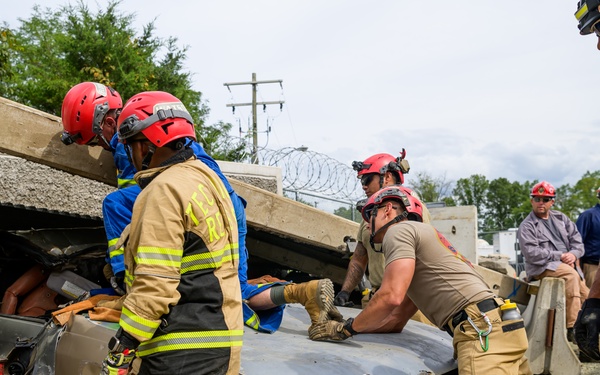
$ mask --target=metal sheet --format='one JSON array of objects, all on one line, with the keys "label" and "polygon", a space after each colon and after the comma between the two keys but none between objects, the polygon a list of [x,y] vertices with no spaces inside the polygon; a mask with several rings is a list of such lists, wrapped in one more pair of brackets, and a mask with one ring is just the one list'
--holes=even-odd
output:
[{"label": "metal sheet", "polygon": [[[452,373],[458,366],[453,359],[452,339],[448,334],[434,327],[415,321],[410,321],[401,334],[361,334],[342,342],[320,342],[312,341],[308,338],[309,316],[301,305],[293,304],[286,307],[283,321],[279,330],[273,334],[258,333],[246,326],[242,351],[242,375],[272,374],[320,374],[373,374],[378,375],[395,374],[441,374]],[[361,310],[350,308],[339,308],[345,318],[356,316]]]}]

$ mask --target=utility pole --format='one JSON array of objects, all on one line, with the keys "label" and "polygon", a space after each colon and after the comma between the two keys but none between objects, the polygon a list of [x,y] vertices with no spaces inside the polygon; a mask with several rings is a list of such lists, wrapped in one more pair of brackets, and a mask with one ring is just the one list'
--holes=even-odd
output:
[{"label": "utility pole", "polygon": [[240,85],[252,85],[252,103],[236,103],[228,104],[225,106],[234,108],[237,106],[252,106],[252,126],[253,146],[251,160],[253,164],[258,164],[258,143],[257,120],[257,114],[256,109],[257,105],[262,105],[263,107],[267,105],[276,104],[283,105],[285,101],[256,102],[257,84],[278,83],[282,86],[282,80],[276,80],[256,81],[256,73],[252,73],[252,81],[250,82],[223,83],[230,90],[229,86]]}]

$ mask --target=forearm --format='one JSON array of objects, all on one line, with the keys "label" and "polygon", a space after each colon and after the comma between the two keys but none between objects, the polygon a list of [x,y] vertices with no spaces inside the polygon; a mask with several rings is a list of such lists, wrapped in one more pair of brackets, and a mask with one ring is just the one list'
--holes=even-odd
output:
[{"label": "forearm", "polygon": [[[355,319],[353,325],[353,329],[359,332],[377,332],[379,328],[385,325],[389,325],[391,319],[396,319],[400,316],[399,309],[402,305],[402,303],[396,303],[397,300],[395,296],[385,290],[379,289],[373,296],[366,307]],[[405,324],[408,319],[406,319]]]},{"label": "forearm", "polygon": [[347,273],[342,286],[341,290],[349,293],[356,288],[359,283],[363,277],[365,273],[368,260],[368,256],[366,250],[359,241],[354,253],[351,258],[349,263]]}]

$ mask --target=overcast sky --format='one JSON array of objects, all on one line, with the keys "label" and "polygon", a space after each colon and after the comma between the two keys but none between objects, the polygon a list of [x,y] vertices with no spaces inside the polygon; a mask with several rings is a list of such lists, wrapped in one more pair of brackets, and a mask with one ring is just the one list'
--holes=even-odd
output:
[{"label": "overcast sky", "polygon": [[[412,168],[406,183],[418,170],[453,181],[481,173],[491,180],[502,176],[512,181],[547,180],[557,186],[574,183],[587,171],[600,170],[598,143],[600,124],[600,63],[595,36],[580,37],[574,15],[577,1],[419,1],[383,1],[373,2],[349,0],[305,1],[192,1],[124,0],[120,8],[125,13],[136,13],[135,24],[140,33],[143,24],[155,19],[156,35],[177,37],[181,46],[189,46],[186,70],[193,72],[195,89],[202,91],[211,109],[209,124],[222,120],[235,124],[233,135],[238,135],[238,120],[246,132],[251,118],[250,107],[237,107],[235,114],[225,104],[251,102],[251,86],[234,86],[229,93],[224,83],[250,81],[254,72],[259,80],[283,80],[283,90],[277,84],[259,85],[258,101],[286,100],[281,113],[278,106],[267,106],[267,113],[259,112],[259,131],[265,131],[268,123],[272,132],[259,134],[259,145],[274,149],[303,146],[347,164],[380,152],[396,154],[404,147]],[[14,28],[19,25],[17,18],[29,18],[33,5],[42,1],[19,0],[4,3],[0,18]],[[56,9],[69,1],[43,0],[44,6]],[[96,2],[89,2],[91,9],[96,10]]]}]

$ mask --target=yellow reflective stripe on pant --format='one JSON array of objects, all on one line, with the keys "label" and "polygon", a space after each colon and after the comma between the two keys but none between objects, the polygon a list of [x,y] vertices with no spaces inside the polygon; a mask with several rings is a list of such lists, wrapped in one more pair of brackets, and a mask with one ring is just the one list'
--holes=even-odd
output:
[{"label": "yellow reflective stripe on pant", "polygon": [[215,269],[220,267],[225,262],[230,262],[234,259],[239,259],[238,244],[235,243],[214,251],[197,254],[193,254],[188,256],[184,256],[181,261],[181,274],[197,270],[208,269]]},{"label": "yellow reflective stripe on pant", "polygon": [[154,321],[142,318],[136,315],[124,306],[123,306],[119,324],[126,331],[133,334],[149,339],[153,337],[154,333],[159,326],[161,321]]},{"label": "yellow reflective stripe on pant", "polygon": [[247,326],[256,330],[260,329],[259,328],[260,323],[260,319],[256,313],[253,313],[251,317],[246,320],[245,323]]},{"label": "yellow reflective stripe on pant", "polygon": [[214,331],[190,332],[180,332],[172,333],[157,337],[151,340],[141,343],[138,349],[138,355],[141,357],[160,352],[175,350],[221,348],[242,346],[243,330],[216,330]]}]

